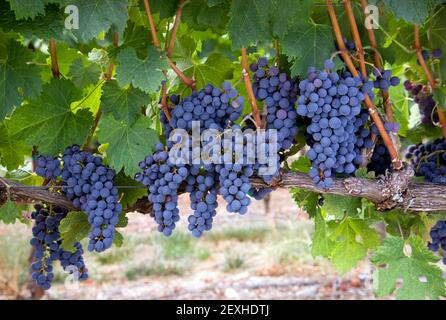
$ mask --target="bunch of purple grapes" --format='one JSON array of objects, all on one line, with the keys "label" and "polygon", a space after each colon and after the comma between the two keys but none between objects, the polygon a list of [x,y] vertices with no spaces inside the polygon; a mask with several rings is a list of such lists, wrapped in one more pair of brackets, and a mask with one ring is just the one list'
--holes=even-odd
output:
[{"label": "bunch of purple grapes", "polygon": [[415,170],[415,175],[424,177],[426,181],[441,184],[446,184],[446,143],[443,137],[442,139],[437,139],[432,142],[422,143],[409,146],[407,151],[406,158],[411,160]]},{"label": "bunch of purple grapes", "polygon": [[398,86],[400,83],[400,78],[395,76],[392,76],[392,71],[390,70],[382,70],[374,69],[373,72],[376,78],[375,79],[373,83],[375,88],[380,89],[386,92],[388,91],[391,86]]},{"label": "bunch of purple grapes", "polygon": [[57,157],[51,160],[47,157],[39,156],[37,163],[36,173],[44,173],[46,178],[57,179],[59,173],[65,187],[63,190],[74,206],[87,213],[89,222],[92,228],[89,234],[90,241],[87,250],[101,252],[111,247],[114,239],[115,227],[119,221],[119,215],[122,211],[122,206],[119,202],[118,197],[118,191],[113,182],[115,172],[103,164],[101,158],[90,153],[82,150],[79,146],[76,145],[66,148],[62,157],[63,167],[60,171],[60,161]]},{"label": "bunch of purple grapes", "polygon": [[168,138],[173,129],[183,129],[191,133],[193,124],[193,122],[199,123],[202,130],[212,128],[224,129],[226,126],[240,118],[243,111],[244,100],[243,96],[240,96],[235,88],[233,88],[229,82],[224,82],[221,89],[208,84],[200,91],[195,91],[189,96],[180,101],[179,97],[175,95],[171,96],[170,100],[174,105],[169,122],[164,112],[160,114],[160,118],[163,128],[165,137]]},{"label": "bunch of purple grapes", "polygon": [[[433,59],[437,59],[441,58],[442,54],[442,50],[438,48],[430,51],[423,49],[422,51],[422,55],[424,60],[427,60],[431,58]],[[418,60],[417,58],[417,63],[420,64]]]},{"label": "bunch of purple grapes", "polygon": [[274,129],[278,131],[278,143],[281,150],[287,150],[293,145],[293,141],[298,132],[297,121],[297,115],[294,107],[299,91],[298,84],[296,79],[292,79],[285,73],[280,73],[278,66],[269,67],[267,59],[262,56],[257,63],[250,64],[250,70],[254,73],[252,86],[256,99],[263,101],[266,108],[267,114],[266,118],[267,122],[266,129]]},{"label": "bunch of purple grapes", "polygon": [[[430,233],[431,240],[428,244],[428,248],[432,251],[437,253],[440,249],[440,248],[444,251],[446,251],[446,221],[442,220],[440,220],[436,222],[436,223],[431,229],[429,235]],[[446,266],[446,257],[442,257],[442,261]]]},{"label": "bunch of purple grapes", "polygon": [[75,252],[71,253],[61,249],[61,243],[59,229],[60,221],[67,216],[67,210],[55,206],[52,211],[47,210],[37,203],[35,209],[31,216],[34,221],[34,225],[32,229],[33,237],[30,242],[34,249],[34,253],[33,260],[31,264],[32,275],[32,279],[36,281],[36,284],[45,290],[49,289],[54,278],[53,267],[53,262],[58,259],[61,263],[62,267],[70,273],[77,272],[78,280],[84,280],[88,278],[88,270],[86,269],[82,255],[83,253],[82,246],[79,242],[75,244]]},{"label": "bunch of purple grapes", "polygon": [[422,117],[420,121],[424,124],[434,125],[432,124],[439,122],[438,115],[434,111],[436,103],[433,97],[432,91],[430,90],[428,86],[424,86],[420,84],[414,84],[409,80],[404,81],[404,87],[410,94],[419,107],[420,112]]},{"label": "bunch of purple grapes", "polygon": [[334,63],[329,59],[325,63],[325,70],[318,71],[313,66],[308,69],[308,77],[299,83],[301,94],[298,100],[297,114],[311,119],[311,124],[307,126],[307,133],[311,135],[311,148],[307,153],[308,158],[313,162],[309,173],[318,188],[328,188],[333,184],[332,173],[352,175],[356,170],[355,163],[360,162],[361,155],[355,151],[356,147],[358,130],[364,125],[363,121],[357,121],[361,116],[361,107],[367,93],[373,99],[372,90],[373,86],[371,82],[367,82],[359,77],[354,77],[348,72],[333,72]]},{"label": "bunch of purple grapes", "polygon": [[[144,171],[135,175],[135,180],[140,182],[146,186],[149,192],[148,199],[153,205],[154,218],[158,225],[158,231],[169,237],[176,225],[175,223],[179,221],[178,198],[178,191],[181,184],[189,176],[189,171],[187,167],[181,164],[175,164],[169,161],[169,153],[162,143],[158,143],[155,147],[155,153],[147,157],[139,163],[139,167]],[[172,143],[168,143],[168,147],[171,147]]]}]

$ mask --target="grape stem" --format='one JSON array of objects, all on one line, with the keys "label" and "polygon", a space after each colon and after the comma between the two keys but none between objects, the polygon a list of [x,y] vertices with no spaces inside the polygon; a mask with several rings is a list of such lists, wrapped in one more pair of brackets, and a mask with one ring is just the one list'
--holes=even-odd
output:
[{"label": "grape stem", "polygon": [[51,63],[51,68],[52,74],[55,78],[60,79],[60,74],[61,76],[59,69],[57,56],[57,52],[55,40],[54,38],[51,38],[49,42]]},{"label": "grape stem", "polygon": [[174,24],[171,32],[169,44],[166,55],[170,58],[172,54],[174,46],[176,36],[180,23],[184,5],[183,0],[178,0],[178,7],[176,12]]},{"label": "grape stem", "polygon": [[257,128],[261,128],[262,127],[262,123],[254,94],[251,83],[248,70],[246,48],[242,48],[241,52],[242,54],[241,60],[242,64],[242,74],[244,79],[245,85],[248,95],[252,107],[252,111],[255,122]]},{"label": "grape stem", "polygon": [[353,12],[350,1],[348,0],[344,0],[344,7],[349,21],[354,43],[355,43],[357,54],[359,58],[360,69],[362,74],[365,79],[367,79],[367,74],[365,62],[364,53],[358,29]]},{"label": "grape stem", "polygon": [[162,89],[161,106],[163,111],[168,121],[170,121],[171,117],[169,111],[168,112],[167,99],[167,91],[166,84],[165,81],[162,85]]},{"label": "grape stem", "polygon": [[[366,28],[369,37],[370,45],[374,52],[374,61],[375,65],[379,70],[383,70],[383,66],[381,57],[377,48],[376,38],[374,33],[373,28]],[[388,92],[384,90],[381,90],[387,118],[388,121],[393,122],[394,120],[392,109],[392,104]],[[364,11],[366,19],[369,15],[366,12],[367,5],[367,0],[361,0],[362,7]]]},{"label": "grape stem", "polygon": [[[420,43],[419,29],[418,25],[414,25],[414,47],[416,51],[417,58],[433,91],[436,87],[436,82],[432,74],[427,66],[426,62],[422,54],[422,49]],[[437,112],[439,119],[440,127],[442,131],[443,137],[446,137],[446,118],[444,114],[441,109],[437,107]]]},{"label": "grape stem", "polygon": [[[402,165],[395,147],[389,135],[385,129],[382,121],[378,113],[376,112],[375,107],[368,94],[365,94],[365,102],[371,117],[374,122],[375,123],[384,143],[388,150],[392,161],[393,167],[397,170],[401,169]],[[334,31],[339,50],[344,61],[349,70],[353,76],[358,77],[359,75],[346,49],[341,32],[333,6],[333,5],[331,0],[326,0],[327,6],[328,11],[332,25],[333,31]]]},{"label": "grape stem", "polygon": [[148,0],[144,0],[145,10],[148,21],[150,28],[151,33],[153,42],[155,47],[158,48],[159,48],[159,43],[157,35],[156,30],[150,8]]}]

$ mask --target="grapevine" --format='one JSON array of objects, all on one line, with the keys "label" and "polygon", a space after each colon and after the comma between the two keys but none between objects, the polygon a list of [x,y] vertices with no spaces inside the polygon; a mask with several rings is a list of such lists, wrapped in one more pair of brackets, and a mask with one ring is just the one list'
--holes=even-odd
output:
[{"label": "grapevine", "polygon": [[446,147],[444,27],[446,5],[440,1],[417,1],[417,5],[396,5],[394,1],[301,1],[300,5],[272,0],[264,1],[260,9],[256,0],[210,1],[115,0],[72,1],[79,14],[78,28],[65,1],[50,0],[40,1],[0,0],[0,181],[0,223],[25,223],[30,229],[29,285],[51,291],[58,285],[55,270],[59,262],[66,275],[84,281],[93,273],[87,269],[89,255],[118,251],[125,238],[120,232],[132,218],[127,212],[147,214],[154,229],[168,238],[183,227],[195,238],[205,238],[218,227],[219,216],[241,217],[252,214],[252,202],[270,198],[278,188],[288,189],[296,203],[316,225],[311,235],[311,254],[329,259],[340,274],[355,268],[363,259],[371,260],[377,295],[434,299],[446,296],[446,284],[436,263],[446,258]]}]

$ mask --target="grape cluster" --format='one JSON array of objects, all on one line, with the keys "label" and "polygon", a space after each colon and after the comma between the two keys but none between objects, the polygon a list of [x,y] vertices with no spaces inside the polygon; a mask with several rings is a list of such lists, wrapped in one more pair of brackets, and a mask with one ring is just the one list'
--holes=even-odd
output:
[{"label": "grape cluster", "polygon": [[[31,264],[32,278],[41,287],[46,291],[51,287],[51,283],[54,278],[53,267],[53,261],[59,260],[63,268],[71,273],[77,271],[79,276],[79,280],[84,280],[88,278],[88,271],[85,266],[82,255],[83,251],[80,243],[75,243],[76,252],[72,254],[62,249],[59,231],[59,227],[61,220],[67,215],[67,211],[56,206],[52,211],[46,210],[40,205],[36,203],[35,210],[31,216],[34,221],[34,225],[32,229],[33,237],[30,242],[34,249],[34,253],[33,260]],[[75,268],[68,268],[72,266]]]},{"label": "grape cluster", "polygon": [[392,71],[390,70],[382,70],[374,69],[373,72],[376,78],[375,79],[373,83],[375,88],[380,89],[387,92],[391,86],[397,86],[400,84],[400,80],[397,76],[392,76]]},{"label": "grape cluster", "polygon": [[231,86],[230,82],[224,82],[221,89],[208,84],[203,89],[198,92],[195,91],[189,96],[180,101],[178,96],[171,96],[170,101],[175,104],[174,108],[171,113],[171,118],[169,122],[164,113],[161,113],[160,118],[163,125],[164,134],[167,139],[173,129],[183,129],[191,133],[193,123],[191,122],[196,121],[200,123],[200,128],[205,129],[213,128],[224,129],[227,125],[236,120],[241,116],[243,110],[244,98],[238,94],[237,90]]},{"label": "grape cluster", "polygon": [[405,89],[407,90],[414,100],[414,102],[418,104],[421,115],[421,122],[424,124],[428,124],[433,125],[431,124],[436,123],[439,121],[438,114],[434,113],[434,109],[436,105],[432,92],[428,86],[424,86],[420,84],[414,84],[409,80],[405,80],[404,85]]},{"label": "grape cluster", "polygon": [[144,160],[139,163],[139,167],[144,171],[135,175],[135,180],[144,184],[148,189],[149,193],[148,197],[149,201],[153,203],[153,211],[155,220],[158,225],[158,231],[169,237],[175,227],[175,223],[179,221],[179,211],[177,207],[178,201],[178,190],[181,184],[187,177],[189,173],[187,168],[183,165],[179,164],[175,165],[168,160],[169,153],[161,142],[155,145],[155,152],[152,156],[147,156]]},{"label": "grape cluster", "polygon": [[54,158],[50,156],[38,156],[36,163],[36,174],[46,179],[51,179],[51,180],[55,179],[59,176],[61,175],[60,163],[60,159]]},{"label": "grape cluster", "polygon": [[297,80],[291,78],[285,73],[280,73],[278,66],[269,67],[267,59],[262,56],[257,63],[250,64],[250,70],[254,72],[253,79],[253,89],[256,99],[263,101],[267,111],[266,119],[267,123],[266,129],[274,129],[278,131],[278,144],[280,149],[287,150],[292,146],[294,138],[298,134],[297,121],[297,115],[294,107],[299,91]]},{"label": "grape cluster", "polygon": [[216,214],[216,209],[218,205],[217,200],[218,190],[216,186],[218,184],[216,173],[212,170],[205,172],[200,172],[199,166],[195,166],[191,169],[192,173],[187,178],[186,192],[190,193],[191,208],[193,212],[188,218],[188,228],[194,237],[201,237],[204,231],[208,231],[212,229],[213,219]]},{"label": "grape cluster", "polygon": [[[424,60],[428,60],[430,58],[434,59],[438,59],[441,58],[442,54],[442,50],[438,48],[430,51],[423,49],[422,51],[422,55]],[[420,64],[418,59],[417,58],[417,63]]]},{"label": "grape cluster", "polygon": [[[104,165],[101,158],[83,150],[77,145],[65,149],[62,159],[63,165],[60,175],[65,186],[64,191],[66,195],[72,202],[74,206],[87,213],[89,222],[92,228],[89,234],[90,241],[87,250],[101,252],[111,247],[114,239],[115,227],[119,221],[119,215],[122,211],[122,206],[118,200],[118,191],[113,182],[115,172]],[[48,160],[40,161],[43,157],[39,157],[37,174],[43,173],[54,179],[55,175],[58,171],[52,168],[55,163],[60,164],[60,160],[56,158],[52,161]]]},{"label": "grape cluster", "polygon": [[[201,91],[195,92],[181,100],[176,95],[168,98],[175,106],[170,110],[171,118],[168,122],[166,115],[160,114],[167,146],[158,143],[154,154],[147,157],[139,164],[142,172],[135,174],[135,179],[148,187],[148,198],[153,204],[158,230],[169,236],[179,218],[177,204],[179,191],[184,191],[189,194],[192,212],[188,218],[188,228],[194,237],[201,237],[203,232],[211,229],[218,204],[216,195],[221,194],[227,204],[227,211],[245,214],[251,201],[250,197],[251,187],[249,179],[255,172],[266,168],[270,163],[252,161],[253,152],[249,149],[256,145],[257,134],[252,129],[248,122],[243,128],[233,122],[241,117],[244,100],[228,82],[224,82],[221,89],[210,85],[205,86]],[[296,121],[297,115],[293,105],[296,99],[296,84],[284,75],[274,74],[274,70],[270,76],[261,76],[266,81],[276,79],[279,83],[269,86],[269,93],[274,102],[270,107],[276,110],[272,115],[282,117],[281,112],[285,112],[286,116],[291,118],[291,123],[276,119],[286,123],[279,128],[276,121],[270,121],[272,126],[276,122],[276,129],[283,134],[280,144],[276,141],[277,152],[271,155],[279,167],[280,163],[278,152],[284,148],[291,146],[294,136],[297,132]],[[208,141],[204,139],[198,146],[190,136],[184,141],[175,141],[189,148],[190,154],[184,163],[171,160],[175,137],[172,133],[174,129],[185,129],[189,134],[194,132],[194,121],[200,122],[200,133],[208,129],[213,129],[213,137],[209,138],[210,143],[217,136],[224,138],[224,145],[212,146],[209,155],[212,159],[203,159],[200,147],[206,148]],[[278,173],[278,169],[269,171],[264,177],[265,181],[271,181]],[[269,157],[267,144],[270,140],[266,137],[260,147],[265,147],[265,157]],[[267,68],[266,64],[260,61],[257,71]],[[202,156],[196,161],[196,151]],[[218,162],[206,160],[222,160]],[[270,73],[273,68],[269,68]]]},{"label": "grape cluster", "polygon": [[441,184],[446,184],[446,141],[444,139],[437,139],[432,142],[418,144],[409,146],[407,151],[406,158],[411,160],[415,170],[415,175],[424,177],[429,182]]},{"label": "grape cluster", "polygon": [[273,191],[273,188],[265,187],[263,188],[251,188],[250,192],[249,193],[253,198],[257,200],[261,200],[263,199]]},{"label": "grape cluster", "polygon": [[[430,233],[431,240],[428,244],[428,248],[432,251],[435,252],[439,251],[440,247],[443,251],[446,251],[446,221],[442,220],[440,220],[436,222],[436,224],[431,228]],[[446,266],[446,257],[443,257],[442,261]]]},{"label": "grape cluster", "polygon": [[373,86],[371,82],[367,82],[358,77],[354,77],[348,72],[333,72],[334,63],[329,59],[325,63],[325,70],[317,72],[315,67],[310,67],[308,71],[308,77],[299,83],[301,94],[298,100],[297,114],[311,119],[311,124],[307,126],[307,133],[311,135],[311,148],[307,153],[308,158],[313,162],[309,173],[318,188],[328,188],[333,184],[332,173],[351,175],[356,171],[355,158],[358,163],[361,155],[355,152],[357,140],[357,133],[360,127],[364,125],[363,121],[357,121],[361,116],[361,106],[366,94],[373,98],[371,91]]}]

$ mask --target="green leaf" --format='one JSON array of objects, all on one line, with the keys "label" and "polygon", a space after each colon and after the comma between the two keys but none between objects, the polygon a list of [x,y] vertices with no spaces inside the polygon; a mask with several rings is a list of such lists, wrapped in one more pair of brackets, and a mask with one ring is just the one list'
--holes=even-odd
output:
[{"label": "green leaf", "polygon": [[[37,15],[33,20],[29,19],[25,19],[17,20],[14,12],[10,10],[8,2],[4,0],[0,0],[0,25],[4,32],[12,31],[20,33],[23,37],[28,38],[36,37],[47,40],[52,37],[57,40],[62,39],[66,39],[66,35],[64,32],[64,24],[65,14],[60,10],[59,6],[52,4],[48,4],[45,8],[45,15]],[[31,0],[26,2],[32,2]]]},{"label": "green leaf", "polygon": [[220,30],[225,28],[228,21],[229,3],[223,2],[212,6],[208,5],[205,0],[196,0],[191,2],[186,6],[184,7],[182,19],[184,21],[192,28],[196,30],[200,30],[204,31],[210,28],[213,30]]},{"label": "green leaf", "polygon": [[128,224],[128,218],[125,213],[126,212],[121,212],[119,215],[119,219],[118,224],[114,227],[119,228],[123,228],[127,226]]},{"label": "green leaf", "polygon": [[184,74],[190,78],[194,77],[196,81],[196,86],[200,88],[204,87],[206,84],[211,83],[218,86],[227,79],[232,78],[233,66],[230,60],[229,60],[220,53],[212,53],[207,59],[204,64],[195,64],[183,70]]},{"label": "green leaf", "polygon": [[429,1],[410,0],[405,0],[403,6],[400,0],[383,0],[386,6],[394,13],[396,18],[400,19],[404,19],[406,21],[411,22],[415,24],[422,24],[428,15],[430,7]]},{"label": "green leaf", "polygon": [[1,164],[9,170],[13,170],[18,168],[19,166],[23,165],[25,156],[31,154],[31,149],[25,145],[22,141],[15,139],[10,133],[9,127],[5,121],[0,123],[0,160]]},{"label": "green leaf", "polygon": [[178,5],[178,1],[176,0],[150,0],[149,2],[151,11],[154,13],[159,13],[161,19],[171,17],[176,14],[175,13]]},{"label": "green leaf", "polygon": [[35,65],[27,64],[34,59],[31,50],[25,48],[13,39],[5,43],[0,43],[0,121],[8,115],[14,110],[14,107],[19,107],[23,100],[23,96],[32,97],[38,95],[41,89],[40,69]]},{"label": "green leaf", "polygon": [[93,84],[97,83],[100,78],[101,72],[100,68],[97,64],[91,63],[85,63],[84,59],[78,57],[72,64],[69,71],[69,75],[74,84],[79,88],[83,88]]},{"label": "green leaf", "polygon": [[318,193],[310,192],[297,188],[293,188],[289,191],[293,199],[298,206],[302,208],[312,217],[316,215],[319,204],[318,205],[319,199],[319,195]]},{"label": "green leaf", "polygon": [[132,83],[134,87],[139,88],[148,93],[157,91],[165,77],[161,70],[168,68],[164,53],[160,60],[160,53],[154,48],[150,46],[147,50],[147,57],[143,59],[137,57],[135,49],[128,47],[119,52],[117,59],[119,64],[117,68],[117,78],[118,82],[122,87]]},{"label": "green leaf", "polygon": [[115,231],[113,241],[113,245],[119,248],[122,246],[124,239],[122,234],[116,230]]},{"label": "green leaf", "polygon": [[20,213],[15,203],[8,199],[0,208],[0,221],[2,221],[6,224],[12,224],[20,217]]},{"label": "green leaf", "polygon": [[91,227],[88,221],[87,215],[83,212],[71,212],[63,219],[62,219],[59,227],[60,237],[63,240],[61,246],[64,250],[68,251],[73,252],[74,248],[74,244],[80,241],[88,236]]},{"label": "green leaf", "polygon": [[131,85],[125,88],[120,88],[116,81],[109,81],[103,85],[103,94],[101,100],[101,108],[104,113],[111,113],[116,120],[122,120],[131,124],[135,122],[137,118],[141,113],[141,107],[146,105],[150,102],[150,98],[147,94]]},{"label": "green leaf", "polygon": [[333,38],[331,28],[327,25],[318,24],[307,22],[303,22],[293,28],[293,30],[286,34],[282,42],[283,53],[295,58],[294,64],[292,68],[292,75],[306,75],[309,66],[313,66],[318,69],[322,69],[325,60],[329,59],[333,50]]},{"label": "green leaf", "polygon": [[39,147],[39,153],[47,155],[55,155],[61,152],[68,146],[75,144],[82,145],[86,139],[93,121],[92,114],[86,110],[79,110],[76,114],[71,111],[70,103],[79,99],[81,92],[68,80],[62,80],[52,79],[52,81],[44,86],[41,96],[37,99],[20,108],[16,111],[8,122],[11,134],[23,140],[30,146],[35,145]]},{"label": "green leaf", "polygon": [[329,257],[332,250],[333,243],[328,236],[326,224],[324,219],[321,214],[319,209],[314,218],[315,229],[312,238],[312,245],[311,252],[313,257],[320,256],[325,257]]},{"label": "green leaf", "polygon": [[[62,75],[65,76],[69,75],[72,65],[75,60],[79,59],[80,55],[77,50],[70,47],[64,42],[56,42],[56,49],[57,53],[59,70]],[[47,56],[47,61],[49,67],[51,64],[51,59],[49,56]],[[83,66],[77,65],[83,68]],[[48,72],[51,70],[48,68]]]},{"label": "green leaf", "polygon": [[228,26],[228,31],[231,38],[234,48],[246,47],[252,44],[255,44],[259,41],[267,41],[270,37],[268,20],[269,16],[268,8],[271,8],[271,0],[233,0],[231,3],[230,14],[230,20]]},{"label": "green leaf", "polygon": [[39,14],[43,14],[45,10],[45,4],[43,0],[8,0],[10,3],[11,8],[15,13],[15,15],[17,19],[28,18],[33,18],[37,16]]},{"label": "green leaf", "polygon": [[69,3],[77,6],[79,10],[79,29],[72,31],[78,37],[81,42],[87,42],[97,36],[102,32],[106,32],[112,27],[114,27],[120,37],[125,29],[125,27],[128,17],[128,0],[74,0]]},{"label": "green leaf", "polygon": [[114,179],[116,185],[125,186],[134,186],[140,188],[118,188],[119,195],[120,199],[120,202],[124,208],[131,205],[135,204],[137,200],[147,195],[147,188],[143,185],[130,177],[120,172]]},{"label": "green leaf", "polygon": [[356,216],[362,208],[362,203],[361,198],[335,195],[330,195],[326,194],[328,195],[324,195],[324,202],[323,209],[327,214],[332,215],[339,219],[345,215],[349,215]]},{"label": "green leaf", "polygon": [[147,118],[142,116],[133,124],[131,124],[116,120],[111,114],[106,114],[100,119],[98,137],[101,144],[108,143],[107,156],[110,166],[119,172],[122,168],[127,175],[132,176],[140,170],[138,165],[140,161],[144,159],[147,155],[151,153],[154,145],[158,142],[158,137],[156,131],[149,129],[149,122]]},{"label": "green leaf", "polygon": [[409,129],[409,105],[407,97],[407,92],[402,85],[394,87],[390,87],[389,91],[389,95],[391,99],[392,103],[392,108],[395,120],[394,121],[400,124],[400,129],[398,135],[405,137]]},{"label": "green leaf", "polygon": [[292,162],[290,168],[294,171],[305,173],[307,173],[310,171],[311,165],[311,161],[307,158],[309,157],[302,156],[298,159]]},{"label": "green leaf", "polygon": [[347,217],[339,223],[331,222],[330,226],[333,231],[330,235],[330,238],[333,243],[333,250],[331,254],[331,261],[338,272],[345,273],[357,265],[359,261],[366,257],[367,250],[376,248],[380,242],[378,233],[373,229],[366,225],[365,220]]},{"label": "green leaf", "polygon": [[[442,272],[438,266],[433,265],[440,259],[427,249],[422,239],[416,236],[411,236],[408,241],[411,250],[411,254],[405,254],[405,244],[402,238],[389,236],[384,241],[383,245],[379,248],[371,259],[373,263],[381,267],[374,273],[374,284],[377,296],[386,296],[395,293],[397,299],[438,299],[442,296],[445,296],[445,284]],[[401,284],[397,286],[401,279]]]},{"label": "green leaf", "polygon": [[268,10],[270,13],[270,19],[272,26],[272,33],[280,39],[284,39],[283,38],[290,29],[295,30],[296,26],[295,25],[296,21],[307,20],[311,13],[311,9],[315,2],[311,0],[276,0],[272,2],[272,8]]}]

